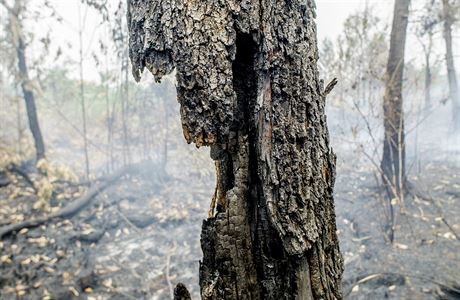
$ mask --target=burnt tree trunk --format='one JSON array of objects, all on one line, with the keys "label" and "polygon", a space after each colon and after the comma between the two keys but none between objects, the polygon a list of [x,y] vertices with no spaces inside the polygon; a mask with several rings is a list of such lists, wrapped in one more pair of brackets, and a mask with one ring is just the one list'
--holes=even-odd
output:
[{"label": "burnt tree trunk", "polygon": [[10,21],[11,31],[13,34],[13,40],[17,58],[18,66],[18,73],[21,83],[21,87],[23,94],[24,101],[25,101],[28,118],[29,127],[33,137],[36,153],[36,157],[37,161],[45,157],[45,147],[38,119],[34,94],[31,87],[25,55],[26,47],[23,36],[21,24],[19,22],[19,17],[21,9],[21,1],[16,1],[13,8],[8,9]]},{"label": "burnt tree trunk", "polygon": [[400,198],[404,191],[404,184],[406,180],[405,161],[405,143],[404,120],[403,110],[402,87],[404,64],[404,59],[410,0],[396,0],[395,2],[389,54],[386,73],[385,92],[383,105],[384,117],[384,130],[383,155],[381,163],[382,177],[384,183],[391,198]]},{"label": "burnt tree trunk", "polygon": [[30,85],[28,85],[28,79],[26,62],[25,57],[25,48],[23,39],[19,38],[18,44],[16,48],[18,60],[19,73],[21,81],[21,86],[24,100],[26,105],[26,109],[28,117],[29,127],[33,137],[36,153],[36,157],[37,161],[41,159],[45,158],[45,147],[38,119],[37,112],[34,95],[33,91],[30,89]]},{"label": "burnt tree trunk", "polygon": [[443,0],[443,33],[445,41],[446,47],[446,63],[448,76],[449,88],[449,97],[452,102],[452,116],[453,126],[455,131],[460,131],[460,95],[459,95],[457,79],[454,61],[452,45],[452,28],[453,20],[452,9],[450,4],[448,0]]},{"label": "burnt tree trunk", "polygon": [[148,68],[158,81],[175,68],[177,72],[177,89],[184,135],[188,142],[211,147],[211,157],[216,161],[217,183],[209,218],[203,222],[201,241],[204,256],[200,266],[201,295],[203,299],[342,299],[341,282],[343,264],[336,233],[333,193],[335,174],[335,156],[330,148],[325,113],[325,94],[318,74],[317,63],[318,58],[314,2],[297,0],[287,1],[237,1],[209,0],[203,1],[157,0],[150,1],[130,0],[129,4],[128,21],[130,33],[130,54],[135,78],[139,79],[144,68]]}]

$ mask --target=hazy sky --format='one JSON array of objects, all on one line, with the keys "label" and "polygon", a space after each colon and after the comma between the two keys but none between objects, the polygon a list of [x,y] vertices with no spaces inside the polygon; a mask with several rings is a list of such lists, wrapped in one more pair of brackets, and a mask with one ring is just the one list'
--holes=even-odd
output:
[{"label": "hazy sky", "polygon": [[[343,22],[344,22],[348,15],[356,11],[361,10],[365,7],[366,3],[371,6],[375,7],[375,11],[379,13],[382,19],[387,20],[391,20],[391,14],[394,1],[392,0],[316,0],[317,10],[318,36],[321,41],[324,37],[336,37],[341,31]],[[75,30],[78,30],[78,4],[80,0],[52,0],[59,13],[68,21],[67,25]],[[97,21],[94,13],[89,13],[87,20],[90,25],[92,28]]]},{"label": "hazy sky", "polygon": [[[78,41],[79,15],[84,16],[86,12],[86,19],[83,40],[85,54],[84,73],[85,78],[92,79],[98,79],[98,75],[94,65],[94,61],[91,57],[91,52],[96,51],[97,53],[99,39],[108,39],[110,34],[99,35],[106,30],[100,26],[100,18],[92,9],[88,10],[80,5],[80,0],[51,0],[59,13],[65,21],[61,26],[47,25],[44,21],[37,25],[39,27],[44,27],[48,26],[48,28],[43,28],[42,32],[46,32],[50,26],[55,26],[51,28],[54,40],[57,41],[62,45],[66,45],[62,48],[66,54],[74,60],[78,59]],[[327,37],[334,40],[341,31],[345,19],[352,13],[364,9],[366,3],[371,6],[381,19],[391,25],[394,0],[316,0],[317,10],[318,40],[321,41]],[[409,35],[407,55],[409,59],[420,56],[420,49],[418,49],[418,43],[414,38]],[[440,47],[444,46],[439,36],[439,40],[434,42]],[[421,0],[413,0],[412,6],[422,3]],[[460,65],[460,57],[457,55],[456,59],[457,65]],[[79,7],[83,8],[79,14]],[[74,45],[70,47],[67,45]]]},{"label": "hazy sky", "polygon": [[318,38],[320,42],[322,40],[326,37],[333,39],[341,33],[343,24],[345,20],[351,13],[362,10],[365,8],[366,3],[375,8],[375,12],[378,12],[380,17],[384,20],[390,23],[392,19],[392,12],[394,1],[392,0],[320,0],[316,0],[317,10],[317,16]]}]

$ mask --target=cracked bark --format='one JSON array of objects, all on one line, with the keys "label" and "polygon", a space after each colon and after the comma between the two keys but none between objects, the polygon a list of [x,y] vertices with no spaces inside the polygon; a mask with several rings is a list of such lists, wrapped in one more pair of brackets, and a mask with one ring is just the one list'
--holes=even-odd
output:
[{"label": "cracked bark", "polygon": [[325,113],[325,98],[317,67],[318,54],[316,36],[314,1],[231,1],[217,0],[195,1],[169,0],[130,0],[128,18],[130,37],[130,54],[135,78],[139,79],[145,67],[153,74],[156,80],[176,69],[178,100],[181,106],[181,119],[186,140],[199,146],[209,146],[217,168],[216,206],[211,217],[203,222],[201,241],[204,256],[200,266],[200,285],[202,299],[342,299],[341,280],[343,268],[336,232],[334,205],[332,194],[335,177],[335,156],[330,148]]}]

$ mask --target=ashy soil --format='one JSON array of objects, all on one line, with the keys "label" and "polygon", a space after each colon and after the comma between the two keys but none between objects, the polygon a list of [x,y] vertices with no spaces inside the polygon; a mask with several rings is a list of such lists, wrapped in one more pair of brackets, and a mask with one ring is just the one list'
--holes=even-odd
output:
[{"label": "ashy soil", "polygon": [[[199,239],[201,223],[214,188],[212,178],[196,174],[182,173],[194,180],[188,181],[165,174],[162,170],[144,169],[134,175],[126,175],[102,192],[78,214],[69,219],[59,219],[35,228],[25,229],[2,238],[0,244],[0,299],[169,299],[173,287],[178,281],[186,283],[194,294],[198,295],[198,265],[201,254]],[[6,177],[11,183],[0,189],[0,225],[18,222],[30,218],[36,218],[45,213],[33,208],[37,198],[26,181],[15,173],[7,173]],[[55,184],[55,197],[62,199],[51,203],[50,210],[54,211],[70,203],[85,193],[86,189],[72,184]]]},{"label": "ashy soil", "polygon": [[[82,211],[69,219],[59,219],[35,228],[25,229],[0,239],[0,299],[171,299],[172,288],[179,282],[185,283],[195,299],[199,299],[198,270],[201,253],[199,242],[201,222],[205,218],[214,189],[213,176],[193,172],[193,168],[177,160],[166,171],[150,167],[134,175],[126,175],[103,191]],[[339,164],[335,193],[338,229],[345,266],[343,290],[347,299],[459,299],[460,271],[460,168],[438,162],[425,164],[419,175],[409,177],[413,194],[406,194],[403,208],[400,203],[392,202],[395,213],[394,240],[390,242],[391,225],[388,220],[390,203],[384,200],[375,180],[376,176],[371,168],[361,167],[343,160]],[[84,194],[89,187],[66,181],[55,182],[52,198],[46,208],[33,208],[38,197],[25,178],[14,172],[3,172],[0,177],[0,226],[47,214],[71,203]],[[40,175],[29,163],[22,167],[34,182],[40,182]]]},{"label": "ashy soil", "polygon": [[345,263],[344,285],[344,293],[347,299],[460,299],[460,200],[460,169],[438,164],[427,164],[422,176],[410,176],[411,193],[405,195],[404,207],[399,203],[392,202],[395,214],[393,230],[394,238],[391,244],[390,203],[382,198],[382,193],[376,185],[375,175],[371,171],[361,170],[342,171],[337,180],[336,187],[336,200],[337,222],[342,251]]}]

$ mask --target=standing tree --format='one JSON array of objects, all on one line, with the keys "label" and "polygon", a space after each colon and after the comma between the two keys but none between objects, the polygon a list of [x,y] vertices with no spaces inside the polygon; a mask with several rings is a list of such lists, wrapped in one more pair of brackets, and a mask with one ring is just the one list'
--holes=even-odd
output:
[{"label": "standing tree", "polygon": [[10,36],[11,42],[14,46],[16,54],[18,70],[17,74],[20,81],[27,112],[30,130],[34,140],[37,161],[45,157],[45,147],[38,119],[34,92],[29,75],[25,51],[26,53],[26,45],[24,37],[23,26],[22,22],[25,9],[25,4],[23,0],[15,0],[13,6],[9,6],[5,0],[0,0],[0,4],[7,10],[9,26],[11,35]]},{"label": "standing tree", "polygon": [[[333,192],[335,176],[335,156],[330,148],[325,113],[325,97],[330,88],[324,89],[318,74],[317,63],[318,57],[314,2],[297,0],[287,1],[232,1],[210,0],[205,1],[159,0],[151,1],[131,0],[128,9],[128,22],[130,34],[130,53],[135,79],[139,79],[146,66],[157,80],[176,69],[178,100],[181,106],[181,117],[184,136],[189,143],[211,147],[211,156],[216,162],[217,184],[208,219],[203,222],[201,241],[204,258],[200,265],[200,282],[202,299],[342,299],[341,282],[343,267],[336,231]],[[183,289],[181,284],[176,291],[178,300]]]},{"label": "standing tree", "polygon": [[425,100],[424,109],[427,113],[431,107],[432,103],[431,96],[432,74],[432,60],[431,60],[433,49],[433,37],[435,33],[435,30],[439,22],[439,18],[432,12],[435,0],[428,0],[423,7],[421,15],[417,23],[415,34],[419,41],[422,47],[424,54],[425,61],[424,72],[425,73],[424,80],[424,88]]},{"label": "standing tree", "polygon": [[406,180],[405,167],[405,144],[404,121],[403,110],[402,87],[406,38],[410,0],[396,0],[395,2],[393,19],[390,42],[390,47],[385,82],[385,92],[383,104],[384,118],[384,133],[383,154],[381,166],[383,181],[389,194],[390,198],[397,198],[401,200],[404,193],[404,185]]},{"label": "standing tree", "polygon": [[459,8],[450,3],[449,0],[442,0],[443,6],[443,33],[446,45],[446,63],[448,76],[449,88],[449,97],[452,102],[453,124],[455,132],[460,130],[460,97],[459,93],[455,67],[453,54],[452,43],[452,26],[455,20],[456,12]]},{"label": "standing tree", "polygon": [[130,107],[130,97],[129,82],[130,74],[129,70],[128,39],[127,34],[125,30],[126,26],[126,21],[125,17],[126,13],[126,7],[124,2],[120,1],[116,10],[114,20],[114,26],[112,29],[112,38],[115,45],[117,56],[120,61],[120,89],[121,103],[122,139],[123,143],[122,150],[123,164],[125,165],[131,163],[131,152],[129,142],[130,139],[128,125]]},{"label": "standing tree", "polygon": [[78,8],[78,20],[79,28],[78,26],[79,46],[79,74],[80,78],[79,82],[80,90],[80,101],[82,116],[82,131],[84,146],[83,144],[84,149],[85,167],[85,172],[86,180],[89,180],[90,172],[90,166],[88,150],[87,125],[86,101],[85,100],[84,77],[83,63],[84,59],[83,48],[83,34],[84,26],[86,18],[86,13],[82,21],[81,8],[81,3]]}]

